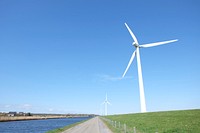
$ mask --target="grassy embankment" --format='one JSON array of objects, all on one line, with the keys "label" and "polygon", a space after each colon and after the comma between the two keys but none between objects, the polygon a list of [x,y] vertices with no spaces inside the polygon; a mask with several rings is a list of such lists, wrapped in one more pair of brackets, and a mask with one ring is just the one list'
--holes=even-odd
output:
[{"label": "grassy embankment", "polygon": [[[124,132],[124,124],[126,124],[127,128],[127,133],[129,132],[133,132],[133,129],[135,126],[137,133],[156,133],[154,132],[163,133],[199,133],[200,131],[200,110],[198,109],[196,110],[187,110],[177,111],[157,112],[144,113],[132,114],[118,115],[108,116],[104,117],[116,122],[116,125],[111,126],[111,124],[107,122],[106,123],[111,129],[115,133],[119,133]],[[118,124],[120,121],[121,128],[119,128]]]}]

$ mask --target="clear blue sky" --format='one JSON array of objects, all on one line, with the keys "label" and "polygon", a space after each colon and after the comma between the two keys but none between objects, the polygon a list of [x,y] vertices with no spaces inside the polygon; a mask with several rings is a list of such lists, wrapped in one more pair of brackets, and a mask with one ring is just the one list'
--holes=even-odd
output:
[{"label": "clear blue sky", "polygon": [[184,0],[180,1],[166,0],[162,1],[158,0],[147,1],[135,0],[118,1],[104,0],[81,0],[27,0],[0,0],[0,111],[13,111],[34,112],[57,113],[94,113],[99,114],[103,109],[102,102],[104,101],[106,92],[108,93],[108,99],[112,105],[108,107],[108,114],[131,113],[140,112],[139,92],[136,59],[133,63],[127,74],[125,79],[120,79],[135,48],[131,45],[133,41],[124,24],[126,22],[133,31],[137,38],[140,44],[175,39],[179,39],[179,41],[171,44],[155,47],[140,50],[145,92],[147,108],[148,111],[160,111],[171,110],[194,109],[200,108],[200,45],[200,7],[200,2],[197,0]]}]

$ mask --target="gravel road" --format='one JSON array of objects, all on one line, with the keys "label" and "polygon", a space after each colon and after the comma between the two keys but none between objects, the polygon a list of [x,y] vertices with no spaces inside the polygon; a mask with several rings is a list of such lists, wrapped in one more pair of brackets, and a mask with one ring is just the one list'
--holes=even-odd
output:
[{"label": "gravel road", "polygon": [[96,118],[93,118],[85,122],[80,124],[65,131],[62,133],[112,133],[102,121],[99,117],[94,117]]}]

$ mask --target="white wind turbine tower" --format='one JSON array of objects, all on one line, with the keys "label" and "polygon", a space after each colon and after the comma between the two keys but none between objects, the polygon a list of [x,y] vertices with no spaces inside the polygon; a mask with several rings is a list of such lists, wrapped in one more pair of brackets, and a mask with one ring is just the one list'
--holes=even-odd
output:
[{"label": "white wind turbine tower", "polygon": [[102,104],[106,105],[105,106],[105,116],[107,116],[107,105],[110,104],[111,105],[109,101],[107,99],[107,92],[106,94],[106,98],[104,102]]},{"label": "white wind turbine tower", "polygon": [[145,48],[150,47],[161,45],[174,42],[179,40],[175,39],[177,40],[174,40],[166,41],[153,43],[141,45],[140,46],[135,36],[131,30],[125,22],[125,26],[126,26],[134,41],[132,44],[134,47],[135,45],[136,50],[133,53],[126,69],[122,77],[124,77],[132,62],[136,54],[137,61],[138,71],[139,86],[140,90],[140,100],[141,108],[141,112],[146,112],[146,106],[145,99],[144,88],[143,84],[142,71],[140,57],[139,49],[141,48]]}]

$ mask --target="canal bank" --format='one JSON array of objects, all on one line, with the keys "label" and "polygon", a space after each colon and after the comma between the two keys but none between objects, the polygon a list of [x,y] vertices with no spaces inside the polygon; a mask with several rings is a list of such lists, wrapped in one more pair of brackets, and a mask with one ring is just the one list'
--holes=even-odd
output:
[{"label": "canal bank", "polygon": [[64,118],[68,118],[65,116],[11,116],[13,117],[9,116],[1,116],[0,118],[0,122],[4,122],[15,121],[19,121],[32,120],[36,120],[49,119],[53,119]]},{"label": "canal bank", "polygon": [[29,114],[28,116],[22,115],[16,114],[18,115],[12,115],[4,113],[3,115],[1,112],[0,117],[0,122],[16,121],[32,120],[36,120],[49,119],[67,118],[85,117],[93,117],[96,115],[92,114]]}]

